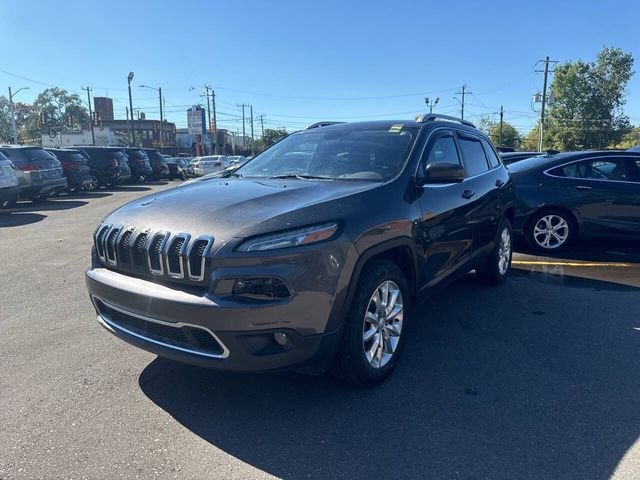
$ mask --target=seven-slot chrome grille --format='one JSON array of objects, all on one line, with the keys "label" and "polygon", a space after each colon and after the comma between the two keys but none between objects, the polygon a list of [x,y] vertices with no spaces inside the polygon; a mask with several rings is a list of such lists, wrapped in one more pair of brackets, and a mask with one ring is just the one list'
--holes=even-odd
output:
[{"label": "seven-slot chrome grille", "polygon": [[179,233],[173,234],[167,231],[152,231],[148,229],[119,225],[104,224],[99,227],[94,236],[95,248],[100,261],[105,265],[119,270],[130,271],[136,273],[147,273],[157,277],[166,277],[178,280],[188,280],[201,283],[205,278],[206,268],[206,260],[214,241],[212,236],[200,236],[193,238],[187,233]]}]

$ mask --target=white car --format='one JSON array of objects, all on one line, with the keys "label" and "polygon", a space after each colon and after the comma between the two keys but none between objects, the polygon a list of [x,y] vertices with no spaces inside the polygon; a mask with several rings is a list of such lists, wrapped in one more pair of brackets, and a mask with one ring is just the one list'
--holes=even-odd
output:
[{"label": "white car", "polygon": [[227,165],[226,157],[221,155],[216,155],[212,156],[203,156],[194,158],[191,162],[194,172],[195,176],[200,176],[219,171],[225,169]]}]

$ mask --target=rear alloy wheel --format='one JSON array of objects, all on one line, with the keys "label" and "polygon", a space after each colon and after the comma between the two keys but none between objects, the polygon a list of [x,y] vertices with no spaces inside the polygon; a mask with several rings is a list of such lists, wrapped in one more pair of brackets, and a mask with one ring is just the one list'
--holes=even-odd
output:
[{"label": "rear alloy wheel", "polygon": [[512,256],[513,236],[511,224],[508,219],[504,219],[501,224],[498,230],[498,234],[493,251],[485,267],[476,271],[477,276],[485,283],[493,285],[499,285],[505,282],[508,275],[511,264]]},{"label": "rear alloy wheel", "polygon": [[90,183],[84,188],[87,190],[93,191],[98,190],[99,186],[99,180],[96,174],[92,173],[90,175]]},{"label": "rear alloy wheel", "polygon": [[538,214],[532,219],[528,226],[526,234],[527,243],[536,250],[549,252],[559,250],[567,246],[573,238],[574,232],[573,222],[566,213],[558,211],[547,211]]},{"label": "rear alloy wheel", "polygon": [[396,264],[386,260],[373,260],[362,272],[352,303],[349,315],[346,321],[340,346],[330,372],[335,377],[344,382],[359,386],[373,386],[385,380],[393,371],[401,354],[404,345],[408,307],[409,292],[405,277]]}]

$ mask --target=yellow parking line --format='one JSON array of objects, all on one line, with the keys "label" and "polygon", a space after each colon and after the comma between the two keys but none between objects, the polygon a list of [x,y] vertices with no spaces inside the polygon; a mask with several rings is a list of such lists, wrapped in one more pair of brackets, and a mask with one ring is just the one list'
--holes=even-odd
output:
[{"label": "yellow parking line", "polygon": [[557,266],[580,267],[632,267],[632,265],[624,263],[617,263],[597,262],[591,263],[569,262],[555,262],[537,261],[533,261],[513,260],[511,264],[522,265],[542,265]]}]

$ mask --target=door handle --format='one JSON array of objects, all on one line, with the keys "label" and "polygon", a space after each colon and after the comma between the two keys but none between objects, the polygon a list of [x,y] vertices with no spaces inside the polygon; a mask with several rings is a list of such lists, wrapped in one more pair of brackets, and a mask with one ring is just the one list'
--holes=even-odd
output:
[{"label": "door handle", "polygon": [[589,186],[579,185],[575,187],[578,190],[588,191],[592,190],[592,187]]},{"label": "door handle", "polygon": [[495,186],[497,187],[501,187],[506,183],[503,180],[499,179],[497,179],[495,183]]},{"label": "door handle", "polygon": [[465,190],[462,194],[462,197],[466,199],[469,199],[475,195],[475,192],[469,190]]}]

